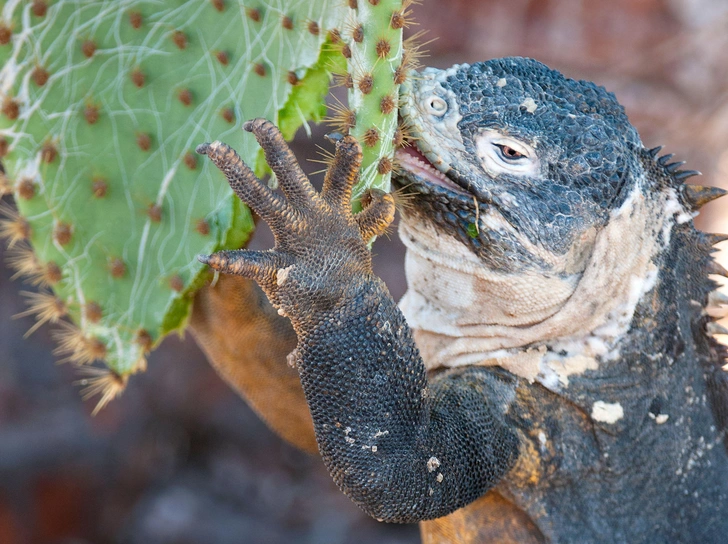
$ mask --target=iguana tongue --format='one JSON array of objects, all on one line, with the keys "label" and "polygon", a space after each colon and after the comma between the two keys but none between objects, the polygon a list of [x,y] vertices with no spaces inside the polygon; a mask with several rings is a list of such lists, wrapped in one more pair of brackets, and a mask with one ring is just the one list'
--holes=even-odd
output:
[{"label": "iguana tongue", "polygon": [[419,177],[432,184],[446,188],[457,193],[466,194],[465,191],[454,183],[440,171],[414,146],[410,146],[397,150],[395,156],[401,167],[405,170]]}]

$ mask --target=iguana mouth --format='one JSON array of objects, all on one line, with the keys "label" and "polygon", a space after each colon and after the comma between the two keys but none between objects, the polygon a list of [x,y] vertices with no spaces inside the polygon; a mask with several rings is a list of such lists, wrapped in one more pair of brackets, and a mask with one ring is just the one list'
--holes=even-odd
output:
[{"label": "iguana mouth", "polygon": [[396,151],[395,156],[401,168],[418,179],[463,195],[468,195],[470,194],[457,184],[444,173],[437,168],[415,145],[410,145]]}]

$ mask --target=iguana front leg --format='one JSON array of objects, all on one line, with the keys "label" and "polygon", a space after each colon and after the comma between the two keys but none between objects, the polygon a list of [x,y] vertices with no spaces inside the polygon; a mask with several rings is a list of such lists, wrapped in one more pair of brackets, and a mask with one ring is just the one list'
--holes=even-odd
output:
[{"label": "iguana front leg", "polygon": [[208,155],[225,174],[237,195],[271,226],[276,242],[272,251],[225,251],[200,259],[219,271],[245,276],[258,282],[279,312],[289,317],[298,337],[295,361],[313,420],[316,437],[324,462],[338,486],[370,515],[385,521],[410,522],[440,517],[480,497],[514,464],[518,449],[517,437],[504,421],[504,403],[498,400],[497,390],[504,389],[495,376],[480,368],[447,373],[428,383],[423,363],[403,317],[382,281],[374,275],[365,241],[384,230],[394,211],[391,196],[379,193],[362,213],[352,216],[349,202],[361,161],[361,149],[353,137],[345,137],[337,143],[335,159],[327,174],[321,195],[312,188],[277,129],[269,122],[259,119],[244,124],[244,129],[254,133],[278,179],[283,196],[275,193],[259,180],[230,147],[218,142],[198,146],[198,152]]}]

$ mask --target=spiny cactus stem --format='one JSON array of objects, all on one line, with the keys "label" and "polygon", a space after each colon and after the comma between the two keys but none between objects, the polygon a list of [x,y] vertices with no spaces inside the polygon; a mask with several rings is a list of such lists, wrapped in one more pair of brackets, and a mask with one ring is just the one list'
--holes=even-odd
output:
[{"label": "spiny cactus stem", "polygon": [[393,139],[397,125],[397,108],[392,106],[398,102],[399,86],[394,79],[395,72],[402,62],[402,28],[392,28],[393,14],[403,12],[403,0],[382,0],[374,5],[367,1],[358,1],[356,9],[351,10],[352,21],[347,43],[352,57],[347,59],[348,72],[354,84],[349,91],[349,108],[356,116],[356,122],[350,131],[360,142],[363,148],[363,158],[361,180],[354,191],[354,199],[358,200],[366,189],[374,188],[386,191],[390,190],[391,168],[386,168],[387,161],[391,161],[393,153]]}]

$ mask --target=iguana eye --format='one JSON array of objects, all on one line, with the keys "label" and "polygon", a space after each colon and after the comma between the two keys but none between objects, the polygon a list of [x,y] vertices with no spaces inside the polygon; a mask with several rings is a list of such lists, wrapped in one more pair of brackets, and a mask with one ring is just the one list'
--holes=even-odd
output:
[{"label": "iguana eye", "polygon": [[442,98],[438,96],[430,96],[426,101],[426,107],[429,113],[433,115],[440,116],[444,115],[448,109],[448,105],[446,101]]},{"label": "iguana eye", "polygon": [[521,141],[494,130],[486,130],[475,137],[476,149],[482,168],[492,175],[503,173],[518,175],[532,175],[538,172],[539,160],[533,147]]},{"label": "iguana eye", "polygon": [[500,151],[501,156],[506,160],[513,161],[525,157],[524,154],[509,146],[504,144],[494,144]]}]

